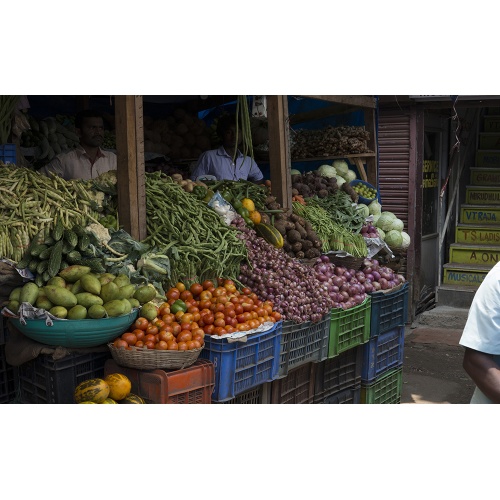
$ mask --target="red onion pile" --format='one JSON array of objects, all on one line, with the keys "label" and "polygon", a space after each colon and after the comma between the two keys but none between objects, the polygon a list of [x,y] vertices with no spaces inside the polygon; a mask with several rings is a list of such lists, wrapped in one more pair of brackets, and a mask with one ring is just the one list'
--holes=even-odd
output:
[{"label": "red onion pile", "polygon": [[361,227],[360,233],[366,238],[378,238],[379,234],[376,227],[374,225],[370,224],[366,224]]},{"label": "red onion pile", "polygon": [[248,251],[248,258],[249,264],[243,263],[240,268],[239,281],[256,293],[260,300],[269,300],[273,302],[275,310],[281,313],[283,319],[299,323],[310,321],[314,323],[319,321],[332,309],[332,302],[323,283],[317,279],[317,274],[313,268],[302,263],[297,259],[289,256],[285,252],[274,247],[262,238],[258,237],[255,231],[249,228],[241,217],[236,217],[231,224],[239,229],[239,237],[245,241]]},{"label": "red onion pile", "polygon": [[372,291],[386,290],[391,289],[406,281],[404,276],[396,273],[390,268],[379,264],[378,260],[366,258],[368,259],[364,259],[363,266],[360,271],[364,274],[366,281],[371,282],[374,290]]}]

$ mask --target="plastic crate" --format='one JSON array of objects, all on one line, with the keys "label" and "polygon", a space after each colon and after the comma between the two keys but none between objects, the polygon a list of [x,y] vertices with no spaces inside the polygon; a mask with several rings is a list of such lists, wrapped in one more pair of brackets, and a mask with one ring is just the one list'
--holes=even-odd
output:
[{"label": "plastic crate", "polygon": [[357,346],[346,351],[335,357],[318,364],[316,372],[315,388],[314,393],[314,403],[323,403],[326,399],[332,395],[361,384],[363,346]]},{"label": "plastic crate", "polygon": [[363,352],[363,358],[361,378],[362,382],[369,383],[373,381],[380,375],[393,368],[400,367],[403,363],[404,337],[405,326],[400,326],[369,339],[367,343],[362,346]]},{"label": "plastic crate", "polygon": [[5,349],[5,345],[0,345],[0,404],[7,403],[11,402],[15,397],[15,368],[6,362]]},{"label": "plastic crate", "polygon": [[361,395],[360,400],[361,404],[399,404],[401,399],[403,376],[402,378],[403,368],[399,368],[397,369],[391,370],[377,379],[371,384],[361,384]]},{"label": "plastic crate", "polygon": [[314,401],[314,389],[316,368],[318,364],[312,362],[301,366],[293,370],[284,378],[276,380],[272,383],[271,394],[271,404],[312,404]]},{"label": "plastic crate", "polygon": [[7,165],[10,164],[16,164],[16,145],[14,144],[0,144],[0,162],[2,162]]},{"label": "plastic crate", "polygon": [[384,293],[385,292],[375,292],[371,294],[371,308],[370,331],[370,338],[382,333],[390,330],[398,326],[402,326],[406,324],[408,313],[408,295],[409,287],[408,282],[405,282],[402,288],[396,291]]},{"label": "plastic crate", "polygon": [[0,335],[0,345],[1,345],[5,344],[8,336],[8,321],[6,317],[2,316],[1,315]]},{"label": "plastic crate", "polygon": [[142,370],[120,366],[111,358],[106,361],[104,369],[105,376],[112,373],[122,373],[130,379],[132,386],[131,392],[143,398],[150,404],[210,404],[212,391],[214,386],[214,367],[212,363],[206,360],[197,359],[194,364],[186,368],[175,370]]},{"label": "plastic crate", "polygon": [[220,402],[213,401],[212,404],[270,404],[271,383],[266,383],[239,395],[234,398],[224,402],[218,403]]},{"label": "plastic crate", "polygon": [[331,314],[329,342],[328,358],[333,357],[351,348],[364,343],[368,341],[370,334],[370,321],[371,297],[367,296],[363,303],[359,305],[346,310],[338,308],[332,309]]},{"label": "plastic crate", "polygon": [[360,404],[361,386],[359,383],[358,385],[352,388],[341,391],[330,396],[323,401],[323,404]]},{"label": "plastic crate", "polygon": [[279,370],[280,350],[282,327],[282,321],[278,321],[270,330],[252,334],[246,337],[246,342],[230,342],[226,339],[213,339],[208,335],[204,336],[205,345],[200,354],[200,358],[207,359],[213,363],[215,368],[215,386],[211,399],[220,402],[224,402],[263,383],[270,382],[276,378]]},{"label": "plastic crate", "polygon": [[280,354],[280,365],[278,373],[278,378],[282,378],[286,376],[290,370],[308,362],[320,362],[328,358],[328,345],[330,326],[330,314],[326,314],[323,319],[316,323],[308,322],[299,324],[288,321],[283,321]]},{"label": "plastic crate", "polygon": [[82,354],[71,354],[55,361],[50,355],[42,354],[36,358],[18,367],[18,375],[19,395],[21,402],[33,404],[69,404],[74,403],[74,390],[79,383],[92,378],[102,378],[104,374],[104,366],[106,361],[112,357],[108,351]]}]

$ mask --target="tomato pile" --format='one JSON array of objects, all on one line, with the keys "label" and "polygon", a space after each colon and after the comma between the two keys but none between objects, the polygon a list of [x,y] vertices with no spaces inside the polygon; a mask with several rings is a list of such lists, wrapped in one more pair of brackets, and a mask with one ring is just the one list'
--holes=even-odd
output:
[{"label": "tomato pile", "polygon": [[281,314],[273,309],[273,302],[259,300],[256,294],[246,287],[239,291],[232,280],[219,278],[216,284],[208,279],[202,283],[194,283],[188,288],[180,282],[166,292],[166,301],[158,307],[156,317],[150,320],[144,317],[139,317],[127,332],[114,340],[113,345],[130,349],[132,346],[161,350],[189,350],[203,347],[205,335],[222,335],[239,331],[247,331],[256,328],[265,322],[278,322],[281,318]]}]

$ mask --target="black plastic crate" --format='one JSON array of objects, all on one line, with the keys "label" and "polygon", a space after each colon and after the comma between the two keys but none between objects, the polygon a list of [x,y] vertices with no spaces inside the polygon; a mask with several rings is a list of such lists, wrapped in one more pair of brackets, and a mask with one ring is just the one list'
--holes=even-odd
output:
[{"label": "black plastic crate", "polygon": [[15,397],[15,368],[6,362],[5,349],[5,345],[0,345],[0,404],[7,403],[11,402]]},{"label": "black plastic crate", "polygon": [[81,354],[71,354],[55,361],[50,355],[43,354],[32,360],[19,366],[18,372],[19,396],[22,403],[39,404],[69,404],[74,403],[74,390],[79,383],[92,378],[102,378],[104,374],[104,365],[107,359],[111,359],[111,353],[107,351]]},{"label": "black plastic crate", "polygon": [[332,395],[360,384],[361,380],[363,345],[359,345],[341,353],[337,356],[329,359],[317,365],[314,395],[314,403],[322,403],[327,398]]},{"label": "black plastic crate", "polygon": [[408,314],[408,294],[409,286],[407,281],[399,290],[388,292],[375,292],[371,294],[370,338],[390,330],[398,326],[405,326]]},{"label": "black plastic crate", "polygon": [[327,359],[328,353],[331,315],[328,312],[318,323],[307,322],[298,324],[288,321],[283,321],[280,351],[280,366],[277,378],[283,378],[293,369],[309,362],[320,362]]},{"label": "black plastic crate", "polygon": [[271,404],[312,404],[314,399],[314,389],[316,368],[319,364],[310,362],[293,370],[284,378],[273,381],[271,389]]},{"label": "black plastic crate", "polygon": [[330,396],[323,401],[324,404],[360,404],[361,386],[359,383],[355,387],[341,391]]},{"label": "black plastic crate", "polygon": [[4,345],[6,343],[8,336],[8,321],[6,317],[2,316],[0,316],[1,317],[0,334],[0,345]]},{"label": "black plastic crate", "polygon": [[270,402],[271,383],[265,383],[246,392],[238,395],[234,398],[220,403],[212,400],[212,404],[269,404]]},{"label": "black plastic crate", "polygon": [[393,368],[400,367],[403,363],[404,339],[405,326],[400,326],[369,339],[369,342],[363,345],[363,358],[361,378],[362,382],[367,384],[372,382],[380,375]]}]

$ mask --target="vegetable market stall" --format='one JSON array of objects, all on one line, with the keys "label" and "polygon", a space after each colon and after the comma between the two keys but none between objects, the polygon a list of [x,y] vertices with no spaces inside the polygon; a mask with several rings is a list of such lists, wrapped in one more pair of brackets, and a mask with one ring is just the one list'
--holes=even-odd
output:
[{"label": "vegetable market stall", "polygon": [[[84,184],[53,179],[51,189],[38,189],[46,181],[29,172],[17,168],[3,170],[3,181],[11,192],[23,186],[32,198],[30,207],[14,206],[16,201],[3,207],[5,220],[21,222],[17,248],[6,245],[0,257],[32,268],[39,292],[57,277],[62,278],[65,267],[84,266],[103,279],[105,274],[126,276],[129,282],[121,286],[152,286],[156,299],[137,304],[126,299],[139,315],[115,340],[124,350],[139,351],[138,336],[150,329],[151,350],[163,341],[162,347],[186,330],[195,349],[201,349],[193,367],[200,365],[202,385],[189,397],[168,398],[170,380],[161,375],[144,383],[151,368],[126,367],[138,397],[151,402],[238,402],[311,403],[398,402],[397,383],[390,400],[378,401],[369,393],[389,369],[401,370],[402,352],[396,349],[390,361],[373,359],[383,351],[381,345],[401,340],[406,298],[404,278],[368,256],[367,240],[363,234],[380,239],[374,213],[360,213],[359,195],[346,179],[342,183],[328,175],[328,168],[305,175],[297,185],[310,185],[309,190],[293,196],[301,196],[286,209],[272,195],[268,185],[256,186],[242,182],[192,186],[184,178],[176,179],[158,172],[144,174],[145,208],[148,236],[138,241],[117,226],[120,197],[117,177]],[[115,373],[119,362],[112,356],[113,348],[104,345],[106,357],[85,374],[86,380],[75,379],[81,354],[70,354],[71,387],[74,391],[79,383]],[[372,331],[382,306],[374,308],[379,293],[384,295],[383,306],[390,319],[387,331]],[[38,357],[30,368],[32,374],[49,370],[63,375],[56,363],[46,363],[46,358]],[[263,377],[254,376],[263,368],[256,362],[240,367],[253,346],[253,359],[262,359],[266,367]],[[217,193],[229,209],[223,214],[209,203]],[[35,223],[25,224],[33,206],[43,216]],[[73,264],[64,259],[76,249],[80,258]],[[74,296],[86,292],[74,288],[77,280],[67,287]],[[189,367],[182,366],[171,371],[160,367],[154,369],[169,374]],[[102,221],[108,225],[107,231],[97,231]],[[62,402],[42,397],[36,402]],[[107,392],[98,384],[100,398]],[[259,330],[262,321],[272,325]],[[15,294],[7,305],[14,308]],[[378,368],[365,371],[375,362]],[[351,371],[346,384],[345,370]],[[61,192],[61,201],[52,193]]]}]

